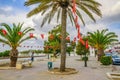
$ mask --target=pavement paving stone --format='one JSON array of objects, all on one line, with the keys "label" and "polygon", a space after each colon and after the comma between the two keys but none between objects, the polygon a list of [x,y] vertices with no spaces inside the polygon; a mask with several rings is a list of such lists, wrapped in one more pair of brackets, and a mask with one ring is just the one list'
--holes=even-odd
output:
[{"label": "pavement paving stone", "polygon": [[[67,57],[66,63],[66,67],[74,68],[78,70],[79,72],[77,74],[65,75],[54,75],[47,72],[48,71],[47,64],[48,60],[36,61],[33,63],[33,67],[31,68],[27,68],[20,70],[0,70],[0,80],[109,80],[106,75],[106,72],[111,72],[112,68],[111,66],[104,67],[104,66],[99,63],[95,57],[90,57],[90,60],[88,62],[88,67],[84,67],[84,63],[83,61],[79,61],[75,60],[80,58],[81,57],[77,56],[70,56],[72,57]],[[59,67],[60,63],[60,58],[58,58],[54,63],[53,61],[53,66],[55,67]]]}]

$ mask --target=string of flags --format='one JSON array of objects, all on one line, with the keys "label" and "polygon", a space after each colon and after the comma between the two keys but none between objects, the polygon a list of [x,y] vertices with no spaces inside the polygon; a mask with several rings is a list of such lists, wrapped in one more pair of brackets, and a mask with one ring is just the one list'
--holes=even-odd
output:
[{"label": "string of flags", "polygon": [[[73,5],[72,9],[74,18],[75,25],[77,30],[77,38],[79,39],[79,43],[80,41],[84,46],[85,44],[86,49],[90,48],[88,46],[88,40],[84,41],[81,36],[80,30],[80,26],[78,22],[78,17],[76,11],[76,0],[73,0],[73,4],[72,7]],[[76,37],[75,36],[74,41],[76,41]]]},{"label": "string of flags", "polygon": [[[21,45],[18,47],[29,48],[44,48],[44,46],[31,46],[25,45]],[[7,46],[5,44],[1,44],[0,46],[3,47]]]},{"label": "string of flags", "polygon": [[[8,35],[7,34],[7,31],[3,29],[1,30],[4,36]],[[30,38],[33,38],[34,36],[34,34],[33,33],[29,33]],[[40,36],[43,40],[44,38],[44,34],[40,34]],[[18,34],[20,37],[23,33],[22,32],[18,32]]]},{"label": "string of flags", "polygon": [[[77,30],[77,37],[74,37],[73,41],[76,42],[77,38],[79,39],[79,43],[80,41],[84,46],[85,44],[86,49],[90,48],[88,46],[88,40],[84,41],[81,36],[80,30],[80,26],[78,22],[78,16],[76,12],[76,0],[73,0],[73,6],[72,4],[73,8],[72,9],[74,18],[75,26]],[[3,36],[4,35],[8,34],[7,33],[6,30],[2,29]],[[33,33],[29,33],[30,38],[33,38],[34,36],[34,34]],[[44,34],[40,34],[40,36],[43,40],[44,38]],[[21,36],[22,34],[22,32],[18,32],[18,35]],[[66,37],[66,40],[70,40],[70,37]],[[53,34],[52,36],[51,34],[50,38],[54,38]],[[29,48],[31,46],[26,46]],[[31,48],[33,47],[32,45]],[[25,45],[24,47],[26,47]],[[60,37],[61,37],[61,36],[60,35]],[[39,46],[38,45],[38,47],[39,47]]]}]

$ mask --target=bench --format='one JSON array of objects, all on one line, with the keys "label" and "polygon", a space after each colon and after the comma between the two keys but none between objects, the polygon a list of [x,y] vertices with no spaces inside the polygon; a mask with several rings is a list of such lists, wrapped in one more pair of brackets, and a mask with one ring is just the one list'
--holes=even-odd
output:
[{"label": "bench", "polygon": [[30,61],[24,61],[26,62],[17,63],[16,65],[16,69],[22,69],[26,67],[28,68],[32,67],[32,62]]}]

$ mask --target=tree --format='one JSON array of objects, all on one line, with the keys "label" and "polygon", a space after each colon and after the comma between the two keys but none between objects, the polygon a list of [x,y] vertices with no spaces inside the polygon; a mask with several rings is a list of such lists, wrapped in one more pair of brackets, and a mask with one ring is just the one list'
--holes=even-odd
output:
[{"label": "tree", "polygon": [[95,48],[97,49],[98,58],[98,62],[100,60],[101,56],[105,55],[104,54],[104,51],[108,46],[109,45],[113,43],[114,42],[119,41],[117,39],[117,35],[113,32],[108,32],[108,29],[104,29],[101,31],[98,30],[94,32],[88,32],[89,37],[88,35],[89,44]]},{"label": "tree", "polygon": [[76,51],[77,55],[80,55],[82,59],[82,55],[88,55],[86,54],[90,51],[87,49],[86,48],[86,43],[87,37],[84,36],[83,38],[84,42],[84,44],[79,41],[78,42],[76,46]]},{"label": "tree", "polygon": [[49,44],[49,47],[50,45],[53,51],[54,57],[58,57],[55,55],[59,52],[57,51],[60,51],[61,47],[60,49],[61,37],[61,25],[56,25],[58,26],[54,27],[55,28],[50,31],[49,32],[48,40]]},{"label": "tree", "polygon": [[75,41],[71,41],[71,45],[73,49],[74,50],[76,46],[76,42]]},{"label": "tree", "polygon": [[68,46],[66,50],[66,53],[67,51],[70,57],[70,52],[74,50],[73,49],[72,46]]},{"label": "tree", "polygon": [[[58,57],[56,56],[58,52],[60,52],[61,47],[60,49],[61,39],[61,25],[56,25],[58,26],[54,27],[55,28],[50,31],[49,30],[49,34],[47,43],[46,47],[47,45],[51,51],[53,52],[54,56],[54,57]],[[69,43],[70,42],[70,38],[66,37],[66,42]],[[69,35],[70,34],[66,33],[67,36]],[[51,49],[52,49],[53,50],[51,50]]]},{"label": "tree", "polygon": [[25,35],[31,31],[35,30],[34,29],[30,27],[24,28],[22,28],[23,26],[24,25],[19,23],[18,25],[14,24],[12,25],[14,26],[9,26],[8,24],[4,23],[2,23],[1,26],[2,26],[6,29],[0,29],[0,37],[1,35],[0,42],[1,42],[8,45],[12,48],[10,52],[10,62],[11,60],[10,65],[11,67],[15,67],[16,65],[17,60],[18,56],[18,52],[17,47],[20,46],[21,43],[32,38],[36,38],[34,36],[30,36],[32,37]]},{"label": "tree", "polygon": [[[26,6],[29,6],[34,4],[38,4],[38,6],[36,8],[29,12],[27,16],[29,17],[36,14],[40,13],[43,14],[41,15],[46,14],[41,25],[42,26],[48,21],[49,24],[55,15],[56,13],[57,15],[57,20],[56,20],[57,22],[61,20],[62,31],[61,32],[62,36],[61,41],[61,59],[60,70],[61,72],[65,71],[66,57],[66,39],[65,41],[66,35],[67,18],[68,16],[70,20],[73,25],[75,23],[74,19],[74,15],[72,11],[73,7],[73,0],[27,0],[25,3]],[[94,17],[93,16],[92,12],[99,16],[103,16],[102,15],[99,9],[99,5],[100,6],[102,5],[94,0],[76,0],[75,2],[77,7],[76,10],[76,14],[78,15],[84,25],[85,23],[80,11],[81,10],[87,14],[93,21],[96,21]]]},{"label": "tree", "polygon": [[[83,39],[85,44],[83,45],[79,40],[77,45],[76,48],[76,53],[81,56],[82,60],[84,60],[84,64],[85,62],[84,66],[87,67],[87,64],[88,56],[87,56],[89,52],[89,49],[87,48],[86,47],[87,44],[86,43],[87,39],[84,35]],[[82,56],[83,54],[83,58]]]},{"label": "tree", "polygon": [[82,60],[82,56],[84,53],[84,45],[82,45],[82,43],[78,41],[78,44],[76,46],[76,52],[78,56],[79,54]]}]

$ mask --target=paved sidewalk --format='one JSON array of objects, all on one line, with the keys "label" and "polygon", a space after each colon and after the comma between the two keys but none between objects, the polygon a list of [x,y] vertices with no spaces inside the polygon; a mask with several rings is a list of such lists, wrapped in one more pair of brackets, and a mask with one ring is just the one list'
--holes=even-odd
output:
[{"label": "paved sidewalk", "polygon": [[[88,67],[84,67],[84,63],[83,61],[79,61],[75,60],[80,58],[81,57],[77,56],[72,56],[67,58],[67,62],[66,67],[69,67],[77,69],[79,72],[77,74],[65,75],[54,75],[47,72],[47,60],[41,61],[36,61],[33,63],[33,67],[32,68],[28,68],[20,70],[0,70],[0,80],[109,80],[106,75],[106,72],[111,72],[112,68],[112,66],[106,66],[108,67],[100,65],[100,63],[96,61],[96,58],[94,57],[90,57],[90,60],[88,62]],[[60,61],[60,59],[58,59],[54,62],[53,66],[55,67],[59,67]]]}]

